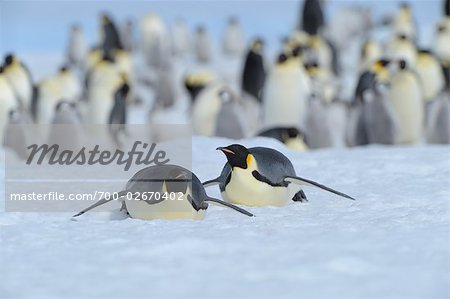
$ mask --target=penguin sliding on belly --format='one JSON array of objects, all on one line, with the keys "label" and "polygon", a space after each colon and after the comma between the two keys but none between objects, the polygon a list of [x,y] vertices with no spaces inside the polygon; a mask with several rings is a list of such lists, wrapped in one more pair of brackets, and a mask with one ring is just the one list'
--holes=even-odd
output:
[{"label": "penguin sliding on belly", "polygon": [[203,185],[208,186],[218,183],[223,197],[227,202],[251,206],[282,206],[287,204],[290,200],[297,201],[307,201],[306,195],[303,191],[301,186],[314,186],[352,200],[353,198],[345,194],[310,180],[298,177],[290,160],[281,153],[273,149],[262,147],[247,148],[238,144],[234,144],[229,146],[216,148],[222,151],[226,156],[228,161],[225,165],[220,176],[215,179],[204,182]]},{"label": "penguin sliding on belly", "polygon": [[[208,196],[203,186],[197,176],[188,170],[182,167],[174,165],[160,165],[158,166],[151,166],[138,171],[128,182],[124,190],[117,193],[118,197],[124,199],[121,210],[125,210],[131,218],[146,220],[163,219],[173,220],[176,219],[187,219],[202,220],[205,216],[208,203],[216,204],[228,207],[248,216],[254,215],[245,210],[229,203]],[[114,199],[113,196],[109,199],[104,198],[73,216],[77,217],[96,207],[104,204]]]}]

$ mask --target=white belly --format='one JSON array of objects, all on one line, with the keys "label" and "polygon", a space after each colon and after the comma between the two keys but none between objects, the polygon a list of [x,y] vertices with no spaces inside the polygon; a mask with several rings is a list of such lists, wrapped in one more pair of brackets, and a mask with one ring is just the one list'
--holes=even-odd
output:
[{"label": "white belly", "polygon": [[414,78],[412,74],[402,74],[394,78],[389,96],[392,102],[399,122],[400,130],[399,143],[416,143],[420,140],[423,133],[424,121],[424,110],[422,97],[419,83]]},{"label": "white belly", "polygon": [[174,200],[165,200],[159,203],[151,205],[143,201],[137,200],[125,200],[126,207],[129,214],[133,218],[145,220],[164,219],[168,220],[181,219],[189,219],[200,220],[204,219],[207,210],[201,210],[197,211],[192,207],[191,203],[187,200],[186,195],[181,196],[179,199],[178,194]]},{"label": "white belly", "polygon": [[282,126],[298,126],[303,124],[303,119],[306,108],[306,101],[309,91],[309,85],[306,76],[304,77],[300,69],[295,69],[293,70],[274,70],[266,85],[264,93],[264,123],[265,127]]},{"label": "white belly", "polygon": [[266,183],[258,181],[251,175],[251,171],[237,169],[232,172],[231,181],[226,185],[225,192],[222,192],[222,195],[225,200],[231,203],[249,206],[283,206],[287,204],[294,194],[286,187],[273,187]]}]

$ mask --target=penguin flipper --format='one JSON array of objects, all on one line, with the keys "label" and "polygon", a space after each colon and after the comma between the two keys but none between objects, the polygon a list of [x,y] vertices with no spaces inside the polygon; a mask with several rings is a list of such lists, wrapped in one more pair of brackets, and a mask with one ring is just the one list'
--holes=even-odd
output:
[{"label": "penguin flipper", "polygon": [[223,206],[233,209],[236,211],[246,215],[250,217],[253,217],[254,215],[246,210],[239,207],[230,203],[214,198],[209,197],[204,200],[206,202],[210,202]]},{"label": "penguin flipper", "polygon": [[203,182],[202,185],[205,187],[213,186],[214,185],[220,184],[220,177],[217,177],[217,178]]},{"label": "penguin flipper", "polygon": [[328,187],[316,182],[304,178],[298,177],[286,176],[288,177],[285,177],[284,181],[291,183],[293,183],[299,185],[310,186],[317,187],[319,188],[338,195],[344,197],[348,199],[355,200],[355,198],[343,193]]},{"label": "penguin flipper", "polygon": [[[112,196],[108,199],[104,198],[99,200],[99,201],[86,208],[78,213],[72,216],[72,217],[76,217],[80,216],[88,211],[89,211],[112,200],[116,199],[118,199]],[[122,197],[126,195],[127,191],[122,191],[118,193],[118,198]],[[121,209],[122,210],[123,208],[123,204]]]}]

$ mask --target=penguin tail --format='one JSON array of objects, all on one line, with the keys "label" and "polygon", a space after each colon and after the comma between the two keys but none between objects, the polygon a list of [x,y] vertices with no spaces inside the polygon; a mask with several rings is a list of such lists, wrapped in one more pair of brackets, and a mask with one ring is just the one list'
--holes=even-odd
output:
[{"label": "penguin tail", "polygon": [[[111,197],[107,199],[105,198],[101,199],[97,202],[88,207],[87,208],[72,216],[74,218],[80,216],[89,211],[112,200],[122,197],[126,196],[126,195],[128,191],[125,190],[123,191],[118,192],[118,197],[115,197],[111,196]],[[124,207],[122,204],[121,211]]]},{"label": "penguin tail", "polygon": [[254,215],[246,210],[239,207],[230,203],[214,198],[208,197],[209,198],[205,199],[205,202],[210,202],[219,205],[224,206],[230,208],[234,210],[250,217],[253,217]]},{"label": "penguin tail", "polygon": [[217,178],[203,182],[202,185],[205,187],[213,186],[214,185],[220,184],[220,177],[217,177]]},{"label": "penguin tail", "polygon": [[299,177],[295,177],[287,176],[289,177],[285,177],[284,181],[296,184],[298,185],[309,186],[317,187],[326,191],[336,194],[340,196],[351,200],[355,200],[355,198],[343,193],[328,187],[314,181]]}]

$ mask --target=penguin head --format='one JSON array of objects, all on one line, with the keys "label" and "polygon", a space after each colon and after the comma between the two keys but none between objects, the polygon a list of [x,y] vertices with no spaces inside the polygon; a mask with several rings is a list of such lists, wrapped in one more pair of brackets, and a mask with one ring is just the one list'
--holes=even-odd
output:
[{"label": "penguin head", "polygon": [[192,185],[192,174],[186,171],[182,171],[181,169],[175,168],[174,169],[170,171],[165,179],[165,181],[166,187],[168,192],[175,193],[181,192],[186,195],[188,187],[192,190],[191,183]]},{"label": "penguin head", "polygon": [[383,58],[381,59],[379,59],[373,63],[372,67],[372,71],[377,77],[378,78],[384,80],[382,79],[387,79],[389,76],[389,72],[388,67],[391,61]]},{"label": "penguin head", "polygon": [[399,41],[408,41],[409,39],[407,35],[403,33],[400,33],[396,35],[396,39]]},{"label": "penguin head", "polygon": [[252,43],[251,47],[251,51],[255,53],[261,53],[264,46],[264,41],[260,38],[256,38]]},{"label": "penguin head", "polygon": [[103,25],[107,25],[111,23],[111,19],[108,14],[104,13],[101,16],[102,23]]},{"label": "penguin head", "polygon": [[194,102],[200,92],[208,85],[216,80],[215,76],[214,74],[207,71],[203,71],[199,72],[186,75],[185,79],[184,80],[184,85],[188,92],[191,97],[192,102]]},{"label": "penguin head", "polygon": [[241,145],[237,144],[233,144],[226,147],[219,147],[215,150],[219,150],[222,151],[225,155],[231,167],[233,168],[237,167],[238,168],[247,169],[253,158],[253,156],[252,156],[247,148]]},{"label": "penguin head", "polygon": [[277,59],[277,64],[280,65],[281,65],[287,62],[288,60],[288,56],[285,54],[283,53],[279,55]]},{"label": "penguin head", "polygon": [[7,66],[8,66],[14,63],[17,59],[14,54],[7,54],[5,57],[4,61],[4,65]]},{"label": "penguin head", "polygon": [[317,76],[320,70],[320,67],[317,61],[311,61],[309,62],[304,64],[304,66],[310,76],[313,77]]}]

